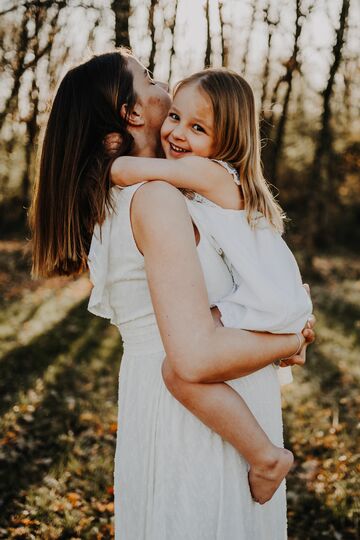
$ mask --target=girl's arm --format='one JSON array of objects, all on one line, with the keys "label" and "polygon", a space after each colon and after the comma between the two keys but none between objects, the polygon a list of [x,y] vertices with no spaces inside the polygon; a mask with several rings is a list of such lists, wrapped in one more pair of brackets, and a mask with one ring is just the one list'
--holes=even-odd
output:
[{"label": "girl's arm", "polygon": [[114,184],[124,187],[144,181],[159,180],[165,181],[176,187],[192,190],[205,196],[210,194],[216,189],[218,192],[222,183],[227,186],[230,184],[229,179],[229,175],[225,169],[207,158],[192,156],[175,159],[168,159],[122,156],[115,159],[111,168],[111,179]]},{"label": "girl's arm", "polygon": [[168,360],[179,377],[190,382],[213,382],[229,380],[240,377],[262,368],[277,359],[291,356],[298,349],[298,339],[295,334],[285,335],[276,335],[215,326],[209,308],[209,302],[203,274],[196,248],[192,223],[182,194],[167,184],[160,182],[152,182],[143,185],[135,194],[132,205],[132,226],[135,240],[144,257],[149,286],[155,313]]}]

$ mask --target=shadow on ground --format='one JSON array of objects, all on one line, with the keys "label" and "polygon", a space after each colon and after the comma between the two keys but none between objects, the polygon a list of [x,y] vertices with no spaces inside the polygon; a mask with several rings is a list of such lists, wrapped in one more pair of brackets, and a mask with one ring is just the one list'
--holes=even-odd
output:
[{"label": "shadow on ground", "polygon": [[[86,313],[86,301],[79,304],[58,324],[48,333],[37,338],[27,346],[12,351],[1,360],[2,377],[0,392],[9,395],[11,399],[2,404],[2,412],[9,409],[11,404],[19,401],[19,397],[29,391],[37,394],[35,406],[29,408],[31,412],[21,415],[16,426],[9,426],[15,436],[2,446],[0,457],[0,482],[1,512],[0,525],[6,526],[10,515],[16,512],[18,505],[26,496],[28,488],[35,484],[41,484],[42,479],[50,469],[66,463],[70,459],[75,439],[89,426],[81,418],[82,412],[92,406],[92,402],[102,381],[102,371],[111,371],[111,388],[107,392],[115,407],[117,395],[117,375],[121,353],[121,345],[119,336],[115,336],[107,346],[106,351],[102,351],[103,339],[112,331],[107,320],[94,317]],[[19,405],[13,408],[21,411],[21,400]],[[36,383],[41,381],[35,391]],[[29,407],[25,404],[25,412]]]}]

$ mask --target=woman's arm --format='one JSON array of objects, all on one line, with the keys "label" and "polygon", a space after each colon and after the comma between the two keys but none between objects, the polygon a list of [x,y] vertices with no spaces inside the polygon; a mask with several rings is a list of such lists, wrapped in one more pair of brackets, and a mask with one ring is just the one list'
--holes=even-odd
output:
[{"label": "woman's arm", "polygon": [[111,169],[111,179],[113,183],[124,187],[144,181],[159,180],[165,181],[176,187],[189,189],[201,194],[209,196],[215,189],[219,190],[223,181],[228,187],[229,183],[229,175],[225,169],[209,159],[195,156],[184,157],[179,159],[166,159],[139,157],[122,156],[114,160]]},{"label": "woman's arm", "polygon": [[192,224],[183,196],[176,189],[162,182],[151,182],[138,189],[134,196],[132,207],[132,222],[135,241],[144,256],[149,286],[155,313],[167,357],[174,370],[182,379],[192,382],[212,382],[229,380],[245,375],[262,368],[277,359],[291,356],[298,347],[297,335],[276,335],[215,326],[209,308],[209,302],[201,266],[197,253]]}]

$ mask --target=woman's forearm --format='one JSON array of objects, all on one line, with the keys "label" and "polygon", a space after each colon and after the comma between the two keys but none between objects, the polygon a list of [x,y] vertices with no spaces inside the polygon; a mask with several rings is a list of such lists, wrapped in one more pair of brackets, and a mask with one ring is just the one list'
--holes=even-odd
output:
[{"label": "woman's forearm", "polygon": [[255,332],[223,327],[216,327],[211,333],[199,339],[199,343],[192,352],[184,346],[184,356],[176,357],[167,356],[178,376],[189,382],[219,382],[233,379],[247,375],[268,365],[280,358],[286,358],[295,353],[299,344],[296,334],[274,334]]}]

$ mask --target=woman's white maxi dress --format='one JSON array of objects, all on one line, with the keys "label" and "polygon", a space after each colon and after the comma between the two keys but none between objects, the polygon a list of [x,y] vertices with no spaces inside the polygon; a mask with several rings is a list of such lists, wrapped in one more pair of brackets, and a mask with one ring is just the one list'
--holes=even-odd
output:
[{"label": "woman's white maxi dress", "polygon": [[[97,226],[93,237],[89,258],[91,278],[94,286],[89,303],[89,311],[108,319],[119,328],[123,341],[124,349],[119,378],[118,432],[115,459],[114,485],[115,489],[115,539],[120,540],[284,540],[286,536],[286,502],[284,481],[270,501],[262,506],[252,501],[248,485],[248,465],[233,447],[201,422],[172,396],[164,385],[161,374],[161,365],[165,354],[154,314],[145,273],[143,257],[136,247],[130,223],[130,207],[132,198],[141,183],[124,189],[113,188],[114,210],[107,217],[100,231]],[[283,445],[280,391],[277,370],[271,365],[251,375],[226,382],[242,396],[271,440],[277,445]],[[210,306],[233,290],[233,280],[222,258],[202,232],[201,224],[197,223],[201,237],[198,247],[198,253],[204,273]],[[191,215],[193,202],[186,200]]]}]

